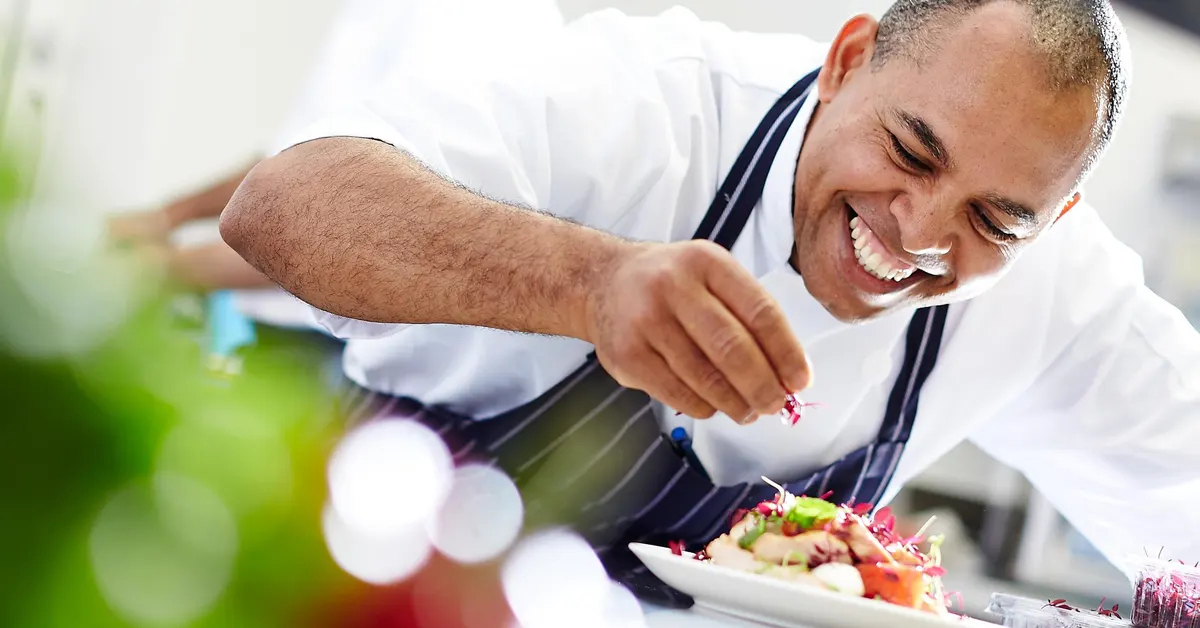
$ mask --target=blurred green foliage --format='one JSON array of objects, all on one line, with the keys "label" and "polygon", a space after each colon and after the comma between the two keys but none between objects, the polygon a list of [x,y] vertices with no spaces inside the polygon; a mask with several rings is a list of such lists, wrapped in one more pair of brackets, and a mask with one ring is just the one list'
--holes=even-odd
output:
[{"label": "blurred green foliage", "polygon": [[[221,376],[207,369],[201,331],[181,325],[171,313],[172,292],[163,290],[137,304],[132,315],[100,343],[74,355],[24,356],[0,333],[0,626],[37,628],[167,625],[241,627],[296,626],[315,600],[353,586],[327,557],[318,516],[325,497],[324,464],[339,432],[332,395],[323,374],[324,347],[285,342],[263,343],[249,350],[240,376]],[[185,478],[218,498],[218,514],[229,512],[237,534],[231,577],[221,579],[220,595],[198,613],[164,614],[175,619],[156,622],[112,604],[97,573],[96,521],[114,495],[129,487],[148,486],[159,473]],[[19,161],[9,151],[0,156],[0,310],[19,319],[42,322],[22,332],[9,325],[4,333],[56,333],[53,325],[37,315],[38,304],[26,297],[4,246],[12,241],[11,220],[22,205]],[[119,567],[135,586],[160,584],[186,591],[194,574],[148,541],[146,546],[116,547],[118,557],[128,549],[130,565]],[[160,512],[168,534],[194,524],[189,541],[203,551],[211,509],[184,494],[170,495],[170,512]],[[144,531],[115,529],[137,540]],[[135,607],[142,591],[133,589]],[[152,605],[171,602],[143,600]]]}]

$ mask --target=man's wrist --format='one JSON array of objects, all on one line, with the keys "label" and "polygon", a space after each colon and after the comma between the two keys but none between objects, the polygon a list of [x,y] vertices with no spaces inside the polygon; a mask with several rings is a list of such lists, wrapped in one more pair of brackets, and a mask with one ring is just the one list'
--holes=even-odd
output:
[{"label": "man's wrist", "polygon": [[566,321],[567,329],[566,335],[593,343],[593,316],[606,289],[619,265],[646,245],[620,239],[606,234],[604,238],[591,247],[581,256],[580,263],[571,283],[574,290],[569,291],[568,306],[565,310],[569,313]]},{"label": "man's wrist", "polygon": [[187,217],[189,210],[187,206],[187,201],[176,201],[162,208],[158,211],[159,217],[166,231],[169,232],[173,231],[188,221]]}]

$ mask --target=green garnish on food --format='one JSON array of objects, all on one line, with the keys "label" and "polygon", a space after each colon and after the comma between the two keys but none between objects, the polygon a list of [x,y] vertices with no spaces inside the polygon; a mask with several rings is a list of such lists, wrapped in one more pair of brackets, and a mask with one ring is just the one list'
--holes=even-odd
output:
[{"label": "green garnish on food", "polygon": [[808,570],[808,557],[803,553],[796,551],[789,551],[784,557],[782,561],[782,566],[786,568],[789,567],[801,567],[806,573]]},{"label": "green garnish on food", "polygon": [[766,519],[760,515],[755,518],[756,523],[755,527],[747,531],[745,535],[740,538],[738,542],[739,546],[743,549],[750,549],[753,544],[766,532]]},{"label": "green garnish on food", "polygon": [[945,540],[944,535],[937,535],[930,538],[929,541],[930,548],[928,554],[930,559],[929,564],[940,567],[942,558],[941,553],[941,547]]},{"label": "green garnish on food", "polygon": [[809,497],[798,497],[784,518],[788,521],[797,525],[806,530],[811,529],[821,522],[831,521],[837,518],[838,506],[821,499]]}]

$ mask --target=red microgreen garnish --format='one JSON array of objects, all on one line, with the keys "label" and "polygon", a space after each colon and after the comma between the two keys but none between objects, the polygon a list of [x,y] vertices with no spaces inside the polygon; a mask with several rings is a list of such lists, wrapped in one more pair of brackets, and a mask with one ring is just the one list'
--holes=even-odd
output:
[{"label": "red microgreen garnish", "polygon": [[682,541],[669,541],[668,545],[672,553],[677,556],[682,556],[685,549],[685,543]]},{"label": "red microgreen garnish", "polygon": [[[1109,618],[1122,619],[1119,613],[1119,604],[1115,604],[1110,608],[1105,607],[1106,598],[1102,598],[1101,602],[1095,613],[1100,616]],[[1072,606],[1064,599],[1054,599],[1047,602],[1042,608],[1054,608],[1065,611],[1072,612],[1083,612],[1079,608]],[[1177,624],[1168,624],[1174,626]]]},{"label": "red microgreen garnish", "polygon": [[1067,604],[1065,599],[1057,599],[1053,600],[1048,600],[1047,604],[1042,607],[1045,608],[1050,607],[1070,611],[1074,611],[1078,612],[1078,609]]},{"label": "red microgreen garnish", "polygon": [[[813,407],[820,407],[824,404],[816,403],[805,403],[793,394],[788,394],[785,398],[785,404],[779,415],[784,425],[793,426],[799,423],[803,417],[803,409]],[[674,416],[683,416],[683,412],[677,411]]]},{"label": "red microgreen garnish", "polygon": [[884,507],[877,512],[874,518],[875,524],[880,528],[889,532],[894,531],[895,522],[895,518],[891,511],[890,507]]},{"label": "red microgreen garnish", "polygon": [[1104,604],[1107,598],[1102,598],[1101,602],[1096,612],[1100,615],[1106,617],[1114,617],[1117,619],[1122,619],[1118,612],[1119,606],[1118,604],[1114,604],[1111,609],[1106,609]]},{"label": "red microgreen garnish", "polygon": [[803,417],[803,409],[811,407],[819,407],[823,404],[815,403],[805,403],[793,394],[788,394],[785,399],[785,404],[783,409],[780,413],[780,417],[784,425],[794,426],[800,422]]},{"label": "red microgreen garnish", "polygon": [[1134,625],[1150,628],[1200,628],[1200,574],[1188,573],[1162,567],[1144,568],[1136,586],[1131,620]]}]

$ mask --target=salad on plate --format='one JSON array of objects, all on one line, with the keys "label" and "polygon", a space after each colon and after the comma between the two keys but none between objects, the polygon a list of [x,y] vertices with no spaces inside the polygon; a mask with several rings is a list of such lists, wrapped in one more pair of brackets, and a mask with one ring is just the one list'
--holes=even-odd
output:
[{"label": "salad on plate", "polygon": [[[913,537],[901,537],[895,530],[895,519],[887,507],[876,511],[872,504],[837,505],[824,499],[790,494],[784,488],[767,480],[779,491],[776,497],[735,515],[730,531],[713,540],[693,558],[728,568],[826,589],[846,595],[878,600],[938,615],[949,616],[949,597],[943,588],[939,537],[924,539],[927,524]],[[672,552],[683,555],[682,544],[671,543]],[[927,541],[930,547],[925,553],[918,547]]]}]

